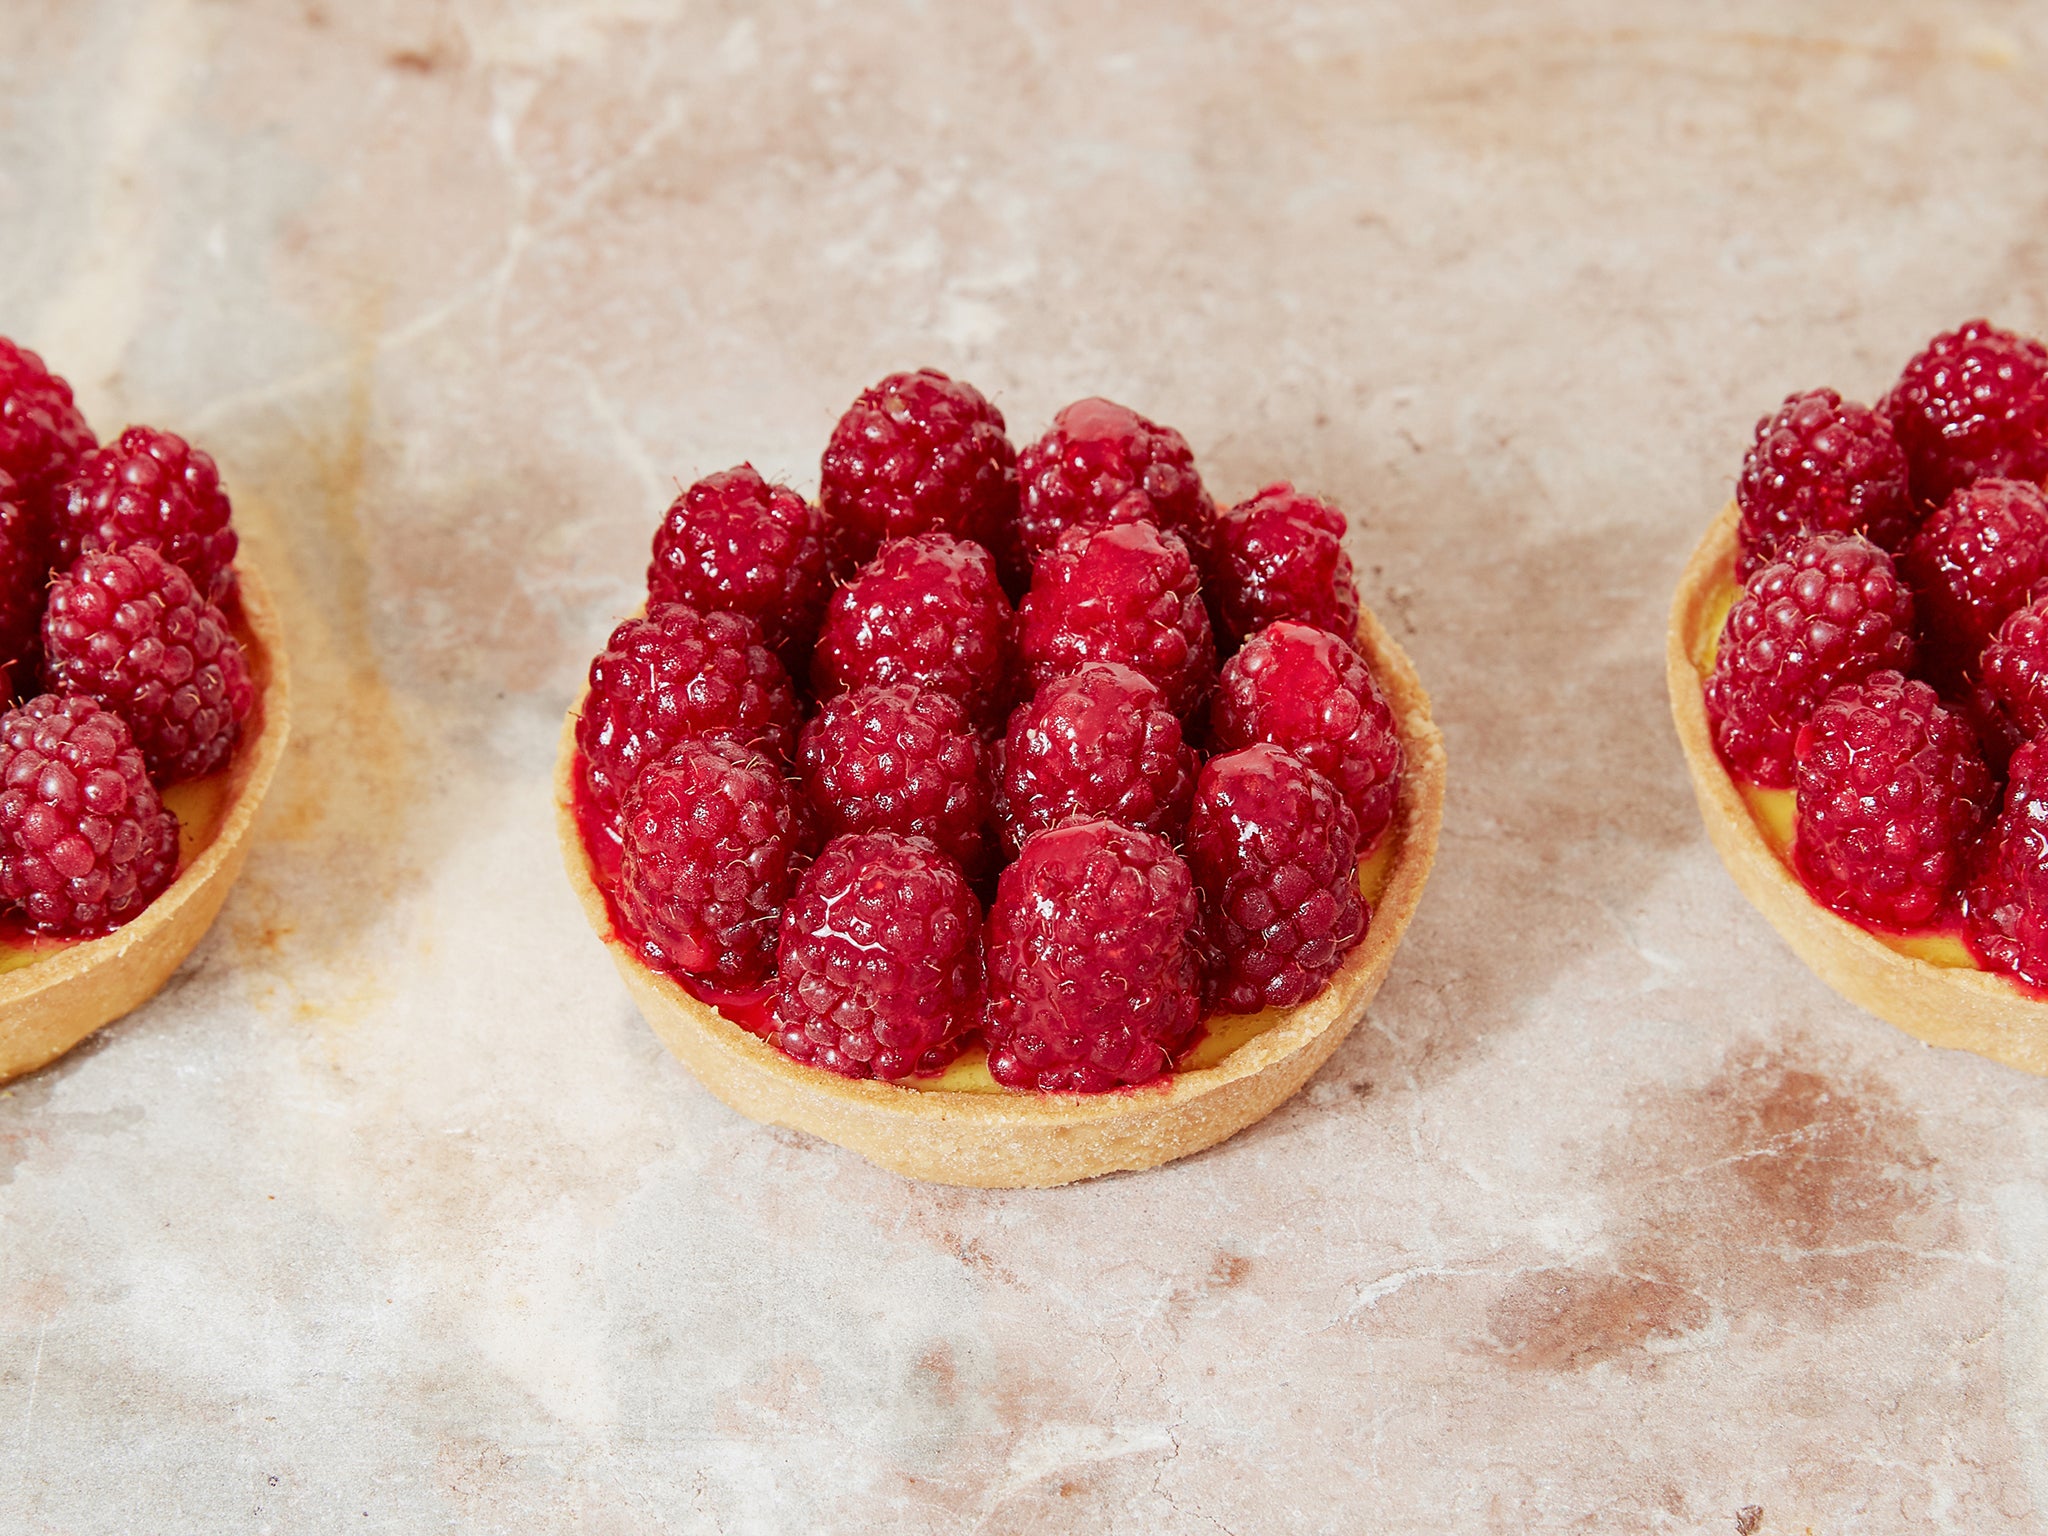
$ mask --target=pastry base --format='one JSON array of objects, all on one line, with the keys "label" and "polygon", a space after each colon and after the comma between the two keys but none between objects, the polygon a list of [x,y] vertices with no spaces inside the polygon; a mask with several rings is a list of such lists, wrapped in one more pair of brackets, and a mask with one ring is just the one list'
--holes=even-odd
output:
[{"label": "pastry base", "polygon": [[1675,722],[1709,837],[1739,888],[1807,965],[1842,997],[1934,1046],[1966,1050],[2033,1073],[2048,1074],[2048,1001],[2036,999],[2001,974],[1934,964],[1902,953],[1814,900],[1767,842],[1713,746],[1702,693],[1702,631],[1733,579],[1738,513],[1732,502],[1712,525],[1691,558],[1675,594],[1667,635],[1667,679]]},{"label": "pastry base", "polygon": [[258,712],[231,759],[220,826],[212,840],[147,909],[112,935],[68,946],[29,966],[0,976],[0,1083],[46,1065],[102,1026],[145,1002],[163,987],[208,930],[241,870],[250,829],[286,746],[290,720],[288,664],[276,608],[259,576],[245,560],[237,565],[248,661],[259,692]]},{"label": "pastry base", "polygon": [[1293,1009],[1276,1011],[1270,1025],[1213,1067],[1174,1073],[1141,1088],[1095,1095],[921,1091],[881,1082],[849,1080],[793,1061],[642,964],[615,932],[580,836],[573,801],[577,704],[565,722],[556,780],[557,826],[571,883],[641,1011],[668,1049],[725,1103],[757,1121],[794,1127],[850,1149],[888,1170],[931,1182],[978,1187],[1051,1187],[1108,1173],[1153,1167],[1207,1148],[1262,1118],[1301,1087],[1358,1022],[1383,981],[1435,860],[1446,777],[1445,747],[1411,662],[1369,611],[1360,620],[1361,647],[1399,722],[1407,762],[1390,836],[1398,843],[1367,934],[1321,995]]}]

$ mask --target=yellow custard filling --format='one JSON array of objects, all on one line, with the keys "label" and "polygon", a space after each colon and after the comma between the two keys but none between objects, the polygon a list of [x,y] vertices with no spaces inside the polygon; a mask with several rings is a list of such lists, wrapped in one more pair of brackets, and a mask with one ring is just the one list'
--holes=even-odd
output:
[{"label": "yellow custard filling", "polygon": [[[1175,1070],[1185,1071],[1216,1066],[1239,1047],[1277,1024],[1287,1010],[1270,1009],[1249,1015],[1216,1015],[1208,1020],[1202,1037]],[[1006,1093],[988,1071],[986,1049],[977,1045],[964,1052],[942,1074],[903,1079],[900,1085],[927,1092]],[[1390,876],[1399,839],[1390,833],[1358,866],[1358,887],[1368,903],[1377,908]]]},{"label": "yellow custard filling", "polygon": [[[217,836],[225,817],[229,798],[229,772],[226,768],[205,778],[177,785],[162,793],[163,804],[179,818],[180,845],[176,875],[181,876]],[[0,975],[26,968],[87,940],[27,937],[17,934],[0,934]]]},{"label": "yellow custard filling", "polygon": [[[1797,830],[1796,796],[1793,790],[1766,788],[1735,781],[1752,819],[1770,849],[1790,869]],[[1981,969],[1960,936],[1939,929],[1899,935],[1865,927],[1872,936],[1899,953],[1939,966],[1963,969]],[[1729,581],[1702,613],[1701,629],[1693,646],[1694,663],[1703,685],[1711,674],[1728,613],[1741,595],[1741,588]]]}]

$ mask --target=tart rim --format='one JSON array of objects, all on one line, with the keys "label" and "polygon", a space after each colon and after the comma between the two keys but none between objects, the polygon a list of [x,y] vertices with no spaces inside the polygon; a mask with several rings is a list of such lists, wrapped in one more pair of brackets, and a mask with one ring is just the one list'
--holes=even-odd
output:
[{"label": "tart rim", "polygon": [[580,833],[574,806],[575,732],[587,685],[565,716],[555,780],[556,822],[570,884],[645,1016],[663,1042],[716,1096],[753,1119],[809,1131],[900,1173],[936,1182],[987,1187],[1047,1187],[1107,1173],[1155,1166],[1210,1146],[1263,1117],[1297,1090],[1354,1027],[1384,979],[1434,866],[1447,775],[1444,742],[1413,664],[1372,613],[1362,606],[1358,634],[1365,659],[1393,709],[1405,753],[1401,784],[1390,834],[1399,840],[1367,932],[1319,995],[1295,1007],[1212,1066],[1167,1074],[1151,1084],[1096,1095],[933,1091],[843,1077],[792,1060],[644,964],[614,929]]},{"label": "tart rim", "polygon": [[1709,838],[1736,885],[1806,965],[1843,998],[1929,1044],[1969,1051],[2026,1071],[2048,1075],[2048,1001],[2029,996],[2002,973],[1940,965],[1901,952],[1816,900],[1770,846],[1713,745],[1695,653],[1702,621],[1733,581],[1740,511],[1730,500],[1694,548],[1675,591],[1667,625],[1666,673],[1674,722]]},{"label": "tart rim", "polygon": [[70,943],[52,955],[0,977],[0,1084],[49,1064],[91,1034],[154,997],[204,937],[241,870],[250,831],[286,748],[291,724],[289,664],[279,613],[267,586],[249,559],[239,558],[236,567],[242,620],[252,644],[251,669],[262,677],[260,730],[239,742],[226,770],[235,782],[213,837],[184,870],[141,913],[109,935]]}]

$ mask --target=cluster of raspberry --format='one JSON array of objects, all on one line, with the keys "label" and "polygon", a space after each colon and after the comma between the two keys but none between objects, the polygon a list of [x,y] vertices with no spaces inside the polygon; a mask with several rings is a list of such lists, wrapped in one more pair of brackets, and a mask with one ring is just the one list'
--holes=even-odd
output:
[{"label": "cluster of raspberry", "polygon": [[1881,931],[1959,929],[1980,966],[2048,987],[2048,676],[2048,347],[1977,319],[1928,343],[1874,410],[1823,389],[1793,396],[1760,424],[1738,483],[1740,596],[1728,614],[1704,696],[1718,752],[1736,779],[1795,793],[1794,869],[1810,893],[1837,912]]},{"label": "cluster of raspberry", "polygon": [[1359,603],[1338,509],[1281,483],[1219,512],[1180,434],[1102,398],[1075,402],[1019,454],[996,407],[971,386],[929,369],[885,377],[840,417],[823,455],[818,505],[744,466],[699,480],[672,504],[655,534],[645,615],[620,625],[594,662],[578,728],[578,813],[616,924],[642,956],[799,1061],[851,1077],[891,1080],[940,1071],[976,1042],[1003,1087],[1095,1093],[1157,1079],[1197,1041],[1205,1013],[1294,1006],[1322,990],[1369,925],[1357,868],[1388,832],[1403,758],[1395,716],[1358,648]]},{"label": "cluster of raspberry", "polygon": [[248,666],[226,616],[237,600],[230,507],[211,459],[170,433],[134,426],[101,448],[75,404],[72,390],[34,354],[0,337],[0,672],[13,707],[0,714],[0,922],[16,932],[70,940],[104,935],[131,920],[171,883],[178,865],[179,823],[160,791],[221,770],[255,701]]}]

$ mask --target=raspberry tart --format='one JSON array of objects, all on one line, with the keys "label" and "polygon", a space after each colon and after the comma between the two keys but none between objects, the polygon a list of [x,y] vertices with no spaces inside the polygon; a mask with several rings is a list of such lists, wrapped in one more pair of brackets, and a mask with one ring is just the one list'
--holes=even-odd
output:
[{"label": "raspberry tart", "polygon": [[[1213,1145],[1262,1117],[1299,1088],[1355,1025],[1384,977],[1434,861],[1445,777],[1443,746],[1412,664],[1356,596],[1338,509],[1278,485],[1219,515],[1179,434],[1104,399],[1070,405],[1037,444],[1015,454],[999,411],[973,388],[931,370],[892,375],[856,399],[824,453],[820,514],[834,582],[808,655],[753,582],[725,581],[720,539],[695,526],[721,498],[692,488],[662,522],[648,606],[613,633],[565,725],[557,772],[557,823],[571,882],[644,1015],[670,1050],[724,1101],[755,1119],[810,1131],[906,1175],[963,1186],[1040,1187],[1163,1163]],[[749,504],[777,507],[779,526],[806,526],[787,489],[748,483]]]},{"label": "raspberry tart", "polygon": [[238,553],[230,506],[211,457],[170,432],[135,426],[98,448],[66,385],[33,354],[0,338],[0,676],[0,1023],[0,1082],[39,1068],[158,992],[205,935],[241,869],[250,831],[290,731],[287,663],[278,615],[259,576]]},{"label": "raspberry tart", "polygon": [[2048,347],[1977,319],[1928,343],[1874,408],[1846,401],[1827,388],[1795,395],[1759,424],[1730,504],[1694,552],[1675,595],[1667,637],[1667,677],[1677,729],[1711,840],[1740,888],[1810,967],[1844,997],[1922,1039],[2048,1075],[2048,825],[2048,445]]}]

